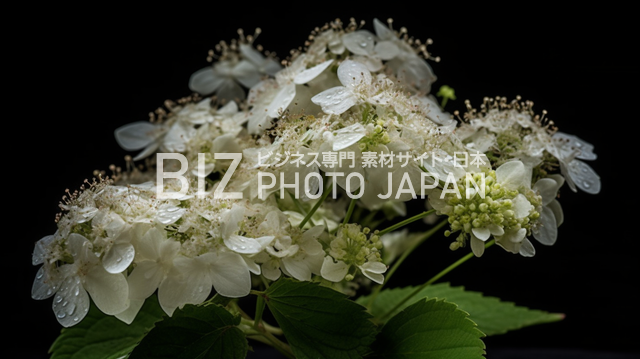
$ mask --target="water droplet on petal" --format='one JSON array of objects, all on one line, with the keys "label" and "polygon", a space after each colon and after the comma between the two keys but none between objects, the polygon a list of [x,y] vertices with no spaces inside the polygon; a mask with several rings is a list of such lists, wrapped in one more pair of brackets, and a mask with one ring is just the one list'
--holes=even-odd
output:
[{"label": "water droplet on petal", "polygon": [[62,319],[66,317],[66,313],[60,312],[62,313],[58,313],[57,316],[59,319]]},{"label": "water droplet on petal", "polygon": [[41,279],[44,275],[45,274],[41,271],[39,271],[36,276],[37,279]]},{"label": "water droplet on petal", "polygon": [[591,186],[589,182],[585,181],[584,180],[583,185],[585,188],[590,188]]},{"label": "water droplet on petal", "polygon": [[73,318],[74,323],[75,322],[79,321],[79,316],[78,318],[77,316]]},{"label": "water droplet on petal", "polygon": [[116,257],[116,262],[119,263],[124,259],[122,257],[118,257],[117,259]]},{"label": "water droplet on petal", "polygon": [[62,307],[66,307],[69,303],[69,302],[65,300],[62,304]]},{"label": "water droplet on petal", "polygon": [[56,304],[62,302],[63,299],[62,296],[58,295],[54,298],[56,299],[54,300]]},{"label": "water droplet on petal", "polygon": [[240,246],[240,249],[245,250],[248,248],[245,246]]}]

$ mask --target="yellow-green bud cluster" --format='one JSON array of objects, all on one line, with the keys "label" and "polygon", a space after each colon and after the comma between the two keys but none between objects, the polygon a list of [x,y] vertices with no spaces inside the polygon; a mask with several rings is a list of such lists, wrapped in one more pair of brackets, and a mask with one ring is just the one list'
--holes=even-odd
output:
[{"label": "yellow-green bud cluster", "polygon": [[357,224],[347,224],[341,225],[331,242],[329,254],[337,260],[340,260],[350,265],[360,266],[366,262],[377,261],[381,261],[381,255],[382,243],[378,235],[370,232],[370,229],[366,227],[364,228]]},{"label": "yellow-green bud cluster", "polygon": [[366,151],[370,148],[374,148],[380,144],[384,145],[389,143],[391,140],[387,131],[386,130],[385,121],[379,118],[374,122],[373,131],[362,138],[359,142],[359,147],[361,151]]},{"label": "yellow-green bud cluster", "polygon": [[[445,198],[446,204],[450,206],[450,211],[444,214],[448,216],[448,220],[451,229],[444,232],[447,237],[454,233],[460,232],[455,241],[450,245],[450,249],[454,250],[464,246],[468,237],[472,232],[473,228],[485,228],[495,225],[505,230],[511,229],[518,230],[524,227],[529,235],[533,224],[541,216],[538,211],[541,206],[541,197],[531,190],[524,188],[517,190],[509,190],[497,181],[495,171],[486,171],[485,176],[485,195],[483,199],[479,192],[467,198],[466,178],[462,177],[457,183],[460,199],[453,193],[446,193]],[[534,208],[528,215],[521,218],[517,218],[514,211],[514,200],[521,192]],[[474,173],[473,179],[480,186],[483,178],[481,173]],[[471,190],[474,184],[470,183]]]}]

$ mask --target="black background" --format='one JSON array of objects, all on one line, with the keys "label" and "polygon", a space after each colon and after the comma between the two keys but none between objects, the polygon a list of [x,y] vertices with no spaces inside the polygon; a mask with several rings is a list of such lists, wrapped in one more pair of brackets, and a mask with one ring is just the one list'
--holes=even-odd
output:
[{"label": "black background", "polygon": [[[9,243],[1,266],[10,283],[5,283],[2,297],[5,325],[17,340],[8,342],[2,351],[41,359],[61,329],[51,309],[51,300],[34,301],[29,293],[37,268],[30,265],[34,241],[55,231],[54,217],[65,188],[75,189],[97,169],[107,169],[110,164],[123,165],[125,152],[117,146],[112,131],[123,124],[147,119],[147,114],[163,104],[164,99],[175,99],[190,94],[187,84],[190,74],[207,65],[206,54],[218,41],[234,39],[239,27],[250,33],[257,27],[263,28],[257,43],[285,58],[289,49],[301,46],[312,29],[336,18],[366,20],[365,28],[372,30],[372,19],[394,18],[394,27],[406,26],[411,36],[435,41],[429,50],[443,61],[431,64],[438,79],[433,90],[444,84],[454,87],[458,100],[448,103],[447,110],[464,109],[465,98],[478,106],[484,96],[519,96],[534,101],[536,111],[546,110],[562,132],[572,133],[595,145],[598,160],[589,163],[602,177],[601,194],[572,193],[566,186],[561,189],[561,202],[566,216],[556,244],[549,248],[536,243],[537,256],[526,259],[492,247],[481,259],[473,259],[441,279],[521,305],[566,314],[562,322],[540,325],[486,339],[488,358],[506,348],[548,348],[599,353],[637,353],[638,290],[637,179],[638,65],[632,51],[637,47],[637,28],[630,19],[631,10],[532,8],[522,5],[499,8],[493,5],[474,8],[458,5],[401,6],[393,2],[393,11],[370,5],[337,11],[320,10],[321,4],[292,5],[270,4],[270,11],[244,3],[228,3],[233,10],[187,3],[155,8],[147,13],[132,14],[129,8],[74,9],[57,7],[33,9],[15,15],[23,24],[6,32],[5,74],[12,93],[4,105],[4,144],[10,169],[4,167],[4,243]],[[424,244],[395,275],[389,286],[420,284],[463,254],[447,250],[449,240],[439,236]]]}]

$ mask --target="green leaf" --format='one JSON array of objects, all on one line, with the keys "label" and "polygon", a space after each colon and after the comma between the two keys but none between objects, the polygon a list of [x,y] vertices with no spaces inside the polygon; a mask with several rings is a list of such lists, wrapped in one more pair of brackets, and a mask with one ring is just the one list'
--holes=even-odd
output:
[{"label": "green leaf", "polygon": [[281,328],[296,357],[300,359],[310,358],[347,359],[360,358],[369,351],[369,346],[375,338],[376,328],[370,319],[371,315],[366,312],[366,308],[349,299],[342,293],[330,288],[321,286],[317,283],[297,281],[289,278],[281,278],[269,287],[265,294],[265,300],[269,309]]},{"label": "green leaf", "polygon": [[172,316],[158,323],[132,352],[129,359],[151,358],[158,359],[166,358],[175,359],[202,359],[209,358],[242,359],[246,357],[248,349],[247,339],[244,334],[237,326],[241,320],[239,316],[235,316],[221,306],[214,304],[200,306],[186,305],[180,310],[176,310]]},{"label": "green leaf", "polygon": [[75,326],[62,329],[60,336],[55,340],[50,349],[51,359],[113,359],[125,356],[131,352],[134,348],[164,314],[158,303],[157,298],[154,296],[147,299],[133,322],[129,325],[112,316],[104,314],[92,303],[89,311],[83,320]]},{"label": "green leaf", "polygon": [[[469,313],[471,318],[478,326],[481,331],[487,335],[501,334],[528,326],[558,321],[564,318],[563,314],[549,312],[518,306],[511,302],[502,301],[498,298],[486,296],[479,292],[468,291],[461,287],[452,287],[447,283],[439,283],[426,287],[400,307],[396,312],[401,310],[423,298],[440,298],[456,304],[463,310]],[[376,319],[384,315],[415,289],[414,286],[384,290],[379,293],[370,310]],[[363,305],[369,304],[370,296],[359,297],[357,302]]]},{"label": "green leaf", "polygon": [[375,351],[370,357],[396,358],[411,359],[467,359],[484,358],[485,346],[481,339],[484,335],[468,317],[467,313],[457,308],[455,304],[435,299],[427,300],[423,298],[406,308],[388,321],[381,331],[371,348]]}]

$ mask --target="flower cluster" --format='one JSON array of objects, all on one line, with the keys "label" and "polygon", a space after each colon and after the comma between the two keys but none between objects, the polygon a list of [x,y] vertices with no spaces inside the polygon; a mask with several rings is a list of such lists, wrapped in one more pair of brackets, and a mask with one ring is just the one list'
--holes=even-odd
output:
[{"label": "flower cluster", "polygon": [[[123,149],[137,152],[131,161],[147,161],[146,173],[126,172],[101,177],[63,199],[55,233],[36,242],[32,264],[41,265],[33,285],[32,296],[36,299],[53,298],[53,309],[60,324],[69,328],[84,319],[92,300],[101,311],[130,324],[147,298],[156,292],[162,309],[170,316],[183,305],[203,303],[214,292],[226,297],[245,297],[256,284],[285,276],[346,290],[349,284],[383,283],[389,263],[403,245],[393,244],[376,229],[382,222],[407,215],[407,202],[417,198],[410,191],[401,190],[394,196],[381,195],[390,188],[404,189],[414,185],[426,190],[429,205],[449,221],[447,236],[458,233],[451,250],[469,245],[476,256],[481,256],[490,237],[506,251],[532,257],[536,251],[530,237],[547,246],[554,243],[564,216],[556,195],[564,183],[594,195],[601,189],[598,175],[582,160],[594,160],[593,146],[581,139],[558,131],[551,121],[534,113],[530,102],[500,98],[486,99],[479,112],[470,106],[462,118],[444,110],[431,90],[436,79],[429,62],[439,60],[426,50],[431,41],[420,41],[374,18],[372,32],[355,24],[336,21],[314,30],[307,43],[282,60],[256,46],[254,35],[218,45],[210,57],[212,64],[192,74],[188,84],[195,94],[175,102],[169,101],[147,121],[135,122],[116,129],[114,138]],[[382,159],[403,153],[412,159],[403,165],[362,165],[373,154]],[[160,167],[181,175],[170,178],[158,173],[157,153],[181,154],[187,162],[170,160]],[[485,156],[465,169],[455,164],[460,154]],[[159,186],[165,192],[187,191],[170,198],[159,196]],[[294,152],[302,166],[281,160]],[[331,153],[331,161],[313,161],[319,153]],[[240,163],[219,154],[243,154]],[[214,195],[222,190],[237,195],[227,198]],[[268,186],[261,182],[267,173],[272,182]],[[409,239],[395,236],[395,242]]]}]

